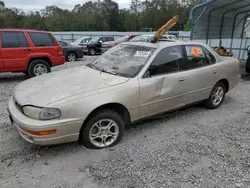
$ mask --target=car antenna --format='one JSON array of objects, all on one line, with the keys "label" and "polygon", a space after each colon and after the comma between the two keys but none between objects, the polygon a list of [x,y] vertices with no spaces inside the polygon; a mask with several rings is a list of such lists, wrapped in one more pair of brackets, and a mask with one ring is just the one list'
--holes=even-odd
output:
[{"label": "car antenna", "polygon": [[160,38],[163,35],[177,23],[179,19],[178,15],[175,16],[171,19],[158,30],[152,38],[150,42],[153,43],[157,42]]}]

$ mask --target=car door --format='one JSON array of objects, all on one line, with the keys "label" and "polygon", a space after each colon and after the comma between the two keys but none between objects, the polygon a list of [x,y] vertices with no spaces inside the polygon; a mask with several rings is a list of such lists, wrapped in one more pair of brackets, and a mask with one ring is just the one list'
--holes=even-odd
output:
[{"label": "car door", "polygon": [[0,44],[0,70],[4,68],[4,66],[1,54],[1,42]]},{"label": "car door", "polygon": [[183,55],[181,46],[176,46],[172,47],[168,47],[160,51],[155,58],[149,67],[147,71],[143,77],[139,79],[140,91],[140,114],[141,118],[142,118],[160,113],[174,109],[182,107],[185,105],[186,96],[188,89],[184,79],[186,73],[182,71],[183,60]]},{"label": "car door", "polygon": [[184,47],[185,58],[184,65],[184,69],[186,73],[187,73],[185,78],[187,83],[189,87],[188,95],[187,99],[188,103],[192,103],[200,101],[208,98],[212,89],[215,84],[219,79],[219,71],[216,65],[214,64],[216,60],[215,59],[211,53],[205,47],[198,45],[187,45],[185,46]]},{"label": "car door", "polygon": [[96,45],[96,50],[98,53],[102,51],[101,50],[102,43],[106,41],[105,38],[106,37],[100,37]]},{"label": "car door", "polygon": [[32,50],[23,32],[19,31],[4,31],[2,32],[1,33],[1,50],[2,62],[5,69],[18,69],[27,67],[27,61],[28,57],[32,52]]},{"label": "car door", "polygon": [[48,55],[52,57],[58,57],[58,52],[59,52],[61,47],[56,43],[56,39],[49,33],[41,32],[28,32],[28,36],[29,36],[32,42],[34,47],[33,48],[35,53],[41,53]]}]

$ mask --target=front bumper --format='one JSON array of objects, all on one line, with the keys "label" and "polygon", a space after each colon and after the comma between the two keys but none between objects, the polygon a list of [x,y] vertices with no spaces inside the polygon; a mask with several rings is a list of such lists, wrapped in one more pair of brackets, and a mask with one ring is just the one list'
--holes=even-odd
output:
[{"label": "front bumper", "polygon": [[230,80],[229,81],[229,90],[230,90],[236,87],[237,86],[241,79],[241,75],[238,75],[238,76]]},{"label": "front bumper", "polygon": [[84,54],[84,52],[81,48],[81,50],[76,51],[76,58],[83,58]]},{"label": "front bumper", "polygon": [[[27,141],[34,144],[41,145],[51,145],[76,141],[78,140],[81,127],[83,123],[80,119],[70,119],[60,120],[60,119],[44,121],[36,120],[30,118],[24,115],[17,107],[13,98],[12,96],[9,100],[8,109],[10,117],[11,122],[16,128],[20,135]],[[54,130],[52,129],[56,129],[56,133],[50,135],[46,135],[40,136],[30,134],[24,131],[24,130],[35,131],[39,131]]]}]

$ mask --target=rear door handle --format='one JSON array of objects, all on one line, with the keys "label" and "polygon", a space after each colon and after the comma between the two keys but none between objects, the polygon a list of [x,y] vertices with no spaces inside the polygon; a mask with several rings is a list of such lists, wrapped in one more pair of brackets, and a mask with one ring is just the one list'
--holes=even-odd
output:
[{"label": "rear door handle", "polygon": [[213,74],[218,74],[218,72],[216,71],[214,71]]},{"label": "rear door handle", "polygon": [[31,49],[24,49],[24,51],[31,51]]},{"label": "rear door handle", "polygon": [[180,79],[179,82],[185,82],[187,80],[183,78],[184,79]]}]

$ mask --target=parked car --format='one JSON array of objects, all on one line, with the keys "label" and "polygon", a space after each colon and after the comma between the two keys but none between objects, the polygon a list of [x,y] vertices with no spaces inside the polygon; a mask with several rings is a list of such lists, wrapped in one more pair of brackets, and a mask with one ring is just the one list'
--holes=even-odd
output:
[{"label": "parked car", "polygon": [[63,49],[63,53],[65,57],[66,61],[72,62],[76,60],[78,58],[82,58],[83,56],[83,51],[82,46],[78,45],[73,45],[67,42],[63,41],[59,41],[59,42]]},{"label": "parked car", "polygon": [[87,44],[92,38],[93,37],[83,37],[79,38],[70,44],[75,45],[81,45],[82,46]]},{"label": "parked car", "polygon": [[[130,41],[133,42],[149,42],[150,40],[154,35],[152,34],[148,35],[140,35],[136,37],[135,37]],[[164,35],[160,38],[162,39],[177,40],[177,38],[173,35]]]},{"label": "parked car", "polygon": [[199,102],[203,102],[207,108],[214,109],[221,105],[227,92],[236,86],[240,79],[239,66],[239,60],[228,57],[221,57],[213,50],[205,44],[192,42],[160,42],[155,43],[137,42],[126,42],[115,46],[86,66],[63,70],[22,82],[16,88],[8,104],[11,121],[23,138],[29,142],[40,145],[49,145],[81,140],[87,148],[103,148],[116,145],[122,138],[124,134],[124,127],[136,121],[177,109]]},{"label": "parked car", "polygon": [[85,53],[92,55],[94,55],[98,53],[101,53],[102,51],[102,43],[105,42],[110,41],[114,41],[114,37],[104,36],[100,37],[95,37],[90,40],[86,45],[83,45],[83,49]]},{"label": "parked car", "polygon": [[44,31],[29,30],[15,29],[0,29],[0,36],[1,40],[0,45],[0,72],[23,72],[30,77],[41,75],[47,73],[51,71],[51,67],[63,64],[65,63],[65,59],[63,55],[63,51],[57,40],[55,38],[51,33]]},{"label": "parked car", "polygon": [[140,34],[130,34],[132,35],[127,35],[120,37],[117,39],[113,41],[110,41],[102,43],[102,53],[106,52],[107,50],[114,46],[123,42],[125,42],[129,41],[135,37],[139,35]]}]

